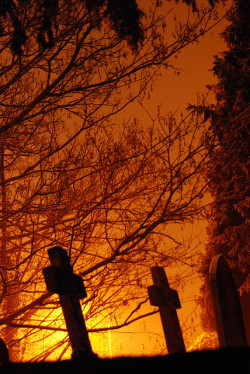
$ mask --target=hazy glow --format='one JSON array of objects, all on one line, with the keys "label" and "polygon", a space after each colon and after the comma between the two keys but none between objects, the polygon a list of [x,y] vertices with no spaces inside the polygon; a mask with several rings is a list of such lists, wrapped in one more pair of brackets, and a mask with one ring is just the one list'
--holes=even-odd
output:
[{"label": "hazy glow", "polygon": [[[185,70],[177,77],[170,68],[158,82],[151,96],[150,101],[145,100],[144,104],[154,117],[158,106],[162,105],[164,112],[171,110],[184,109],[189,102],[196,104],[197,91],[204,91],[206,84],[213,83],[212,73],[207,71],[212,68],[213,55],[224,49],[223,43],[217,34],[224,29],[225,23],[221,25],[206,35],[199,46],[195,45],[191,46],[184,51],[177,60],[177,64]],[[166,354],[166,348],[159,316],[158,314],[139,321],[120,331],[108,331],[104,333],[91,333],[90,338],[93,350],[101,357],[112,357],[120,355]],[[182,308],[179,313],[181,325],[183,329],[185,344],[191,343],[196,336],[197,338],[188,350],[212,348],[216,347],[216,338],[207,334],[201,334],[198,317],[192,312],[195,308],[194,297],[198,294],[199,286],[199,280],[194,278],[193,283],[189,282],[184,290],[178,290],[182,304]],[[41,354],[61,341],[65,343],[54,350],[47,356],[46,360],[69,359],[71,355],[71,349],[68,344],[67,333],[61,331],[49,333],[45,330],[40,330],[39,335],[32,341],[32,335],[22,339],[27,348],[25,355],[21,360],[28,361],[33,357]],[[128,109],[128,117],[133,113],[142,121],[149,118],[146,113],[139,104],[135,102]],[[62,319],[61,310],[57,309],[49,316],[51,326],[65,328],[65,324]],[[193,319],[192,326],[197,325],[197,330],[190,333],[191,329],[185,324],[191,313],[193,313]],[[178,5],[179,12],[186,10],[185,5]],[[20,335],[23,336],[27,333],[27,329],[20,329]],[[91,320],[89,327],[97,325],[97,321]],[[144,307],[148,310],[154,309],[148,304]],[[111,319],[107,319],[109,328],[112,324]],[[39,314],[40,321],[43,315]],[[45,323],[49,324],[47,318]]]}]

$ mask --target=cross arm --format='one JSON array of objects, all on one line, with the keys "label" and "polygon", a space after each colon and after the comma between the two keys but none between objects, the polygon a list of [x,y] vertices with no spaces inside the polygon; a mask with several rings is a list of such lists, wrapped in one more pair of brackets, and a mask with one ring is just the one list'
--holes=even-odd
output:
[{"label": "cross arm", "polygon": [[157,285],[153,285],[148,287],[148,291],[150,302],[151,305],[160,307],[167,306],[172,306],[176,309],[180,309],[181,307],[179,296],[177,291],[170,288],[168,290],[164,290],[163,287]]}]

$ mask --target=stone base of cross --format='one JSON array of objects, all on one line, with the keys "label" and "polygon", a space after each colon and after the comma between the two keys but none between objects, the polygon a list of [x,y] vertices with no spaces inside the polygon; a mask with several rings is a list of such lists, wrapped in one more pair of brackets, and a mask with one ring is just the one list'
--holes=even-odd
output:
[{"label": "stone base of cross", "polygon": [[69,340],[72,347],[72,358],[88,358],[97,357],[93,352],[83,316],[79,299],[82,299],[86,297],[86,293],[82,278],[79,276],[73,273],[73,269],[66,251],[59,247],[54,247],[48,250],[48,255],[52,266],[43,269],[43,273],[48,291],[52,293],[58,293],[60,302],[64,316],[67,329],[68,330]]},{"label": "stone base of cross", "polygon": [[156,266],[151,268],[151,272],[154,284],[154,285],[148,287],[148,292],[151,305],[158,306],[161,318],[163,329],[168,350],[169,353],[185,352],[185,347],[180,326],[176,310],[177,309],[181,308],[179,297],[177,291],[170,288],[166,274],[163,267]]}]

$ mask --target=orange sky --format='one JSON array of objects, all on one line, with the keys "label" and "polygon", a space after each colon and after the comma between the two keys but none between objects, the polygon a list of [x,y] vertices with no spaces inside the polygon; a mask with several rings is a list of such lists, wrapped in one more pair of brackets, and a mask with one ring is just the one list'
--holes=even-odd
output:
[{"label": "orange sky", "polygon": [[[211,70],[215,55],[225,50],[225,45],[219,34],[225,29],[227,22],[224,20],[210,31],[201,39],[199,44],[192,45],[184,49],[175,61],[175,66],[182,69],[181,74],[177,76],[172,69],[166,70],[158,81],[151,95],[150,100],[145,100],[144,105],[147,109],[152,117],[155,118],[157,114],[157,108],[160,104],[162,114],[169,112],[184,111],[188,104],[197,104],[197,97],[206,92],[206,85],[216,83],[216,80]],[[112,347],[109,353],[115,355],[132,355],[153,354],[166,353],[165,344],[159,314],[157,314],[130,326],[120,332],[113,332],[109,338],[109,342]],[[193,280],[188,283],[184,290],[179,290],[179,295],[181,300],[182,308],[178,313],[182,325],[187,317],[192,313],[194,320],[194,325],[200,324],[194,311],[196,306],[194,299],[199,293],[200,282],[198,275],[194,275]],[[136,116],[143,123],[151,120],[144,110],[137,102],[128,107],[128,115]],[[194,339],[202,333],[201,327],[197,326],[196,330],[190,335],[191,331],[185,333],[186,339],[186,349],[191,345]],[[184,17],[188,8],[184,5],[178,5],[176,9],[179,15]],[[198,230],[202,230],[201,241],[205,242],[205,222],[197,224]],[[177,269],[165,269],[168,276],[170,275],[170,287],[171,285],[171,278],[177,271],[182,272],[181,268]],[[221,6],[218,13],[219,18],[225,13],[225,9]],[[148,304],[146,307],[147,311],[154,309]],[[198,250],[202,251],[204,247],[201,245]],[[227,8],[232,1],[229,1],[226,8]],[[98,349],[102,350],[101,345]],[[199,314],[199,310],[195,311]]]},{"label": "orange sky", "polygon": [[[170,111],[174,112],[178,110],[184,111],[188,103],[197,104],[197,94],[206,91],[206,84],[216,83],[212,73],[208,71],[212,68],[213,56],[217,53],[225,49],[225,45],[218,35],[225,29],[225,22],[222,22],[204,36],[198,45],[190,46],[184,49],[175,61],[175,66],[182,69],[181,74],[177,76],[172,69],[165,71],[157,83],[151,95],[150,100],[145,100],[144,105],[147,109],[152,117],[156,117],[157,111],[157,107],[160,105],[163,114]],[[103,335],[89,335],[95,352],[100,356],[157,354],[166,353],[166,348],[159,314],[146,318],[118,332],[114,332]],[[198,294],[200,284],[195,274],[192,280],[190,280],[187,287],[182,290],[178,290],[182,306],[182,308],[179,313],[180,323],[182,327],[187,317],[194,311],[195,307],[194,298]],[[146,125],[150,120],[144,109],[139,104],[135,102],[126,109],[122,114],[123,118],[127,116],[135,116]],[[193,337],[189,336],[190,330],[185,336],[187,349],[195,337],[201,334],[202,330],[197,326],[197,330],[193,332]],[[184,271],[182,267],[178,269],[165,269],[166,273],[169,278],[170,287],[174,286],[171,282],[176,273]],[[186,5],[178,5],[176,9],[181,17],[185,17],[187,9]],[[205,240],[205,222],[198,224],[198,231],[202,228],[203,232],[202,242]],[[148,312],[154,309],[148,303],[141,312]],[[193,312],[194,324],[198,323],[197,316]],[[166,2],[167,6],[172,6],[174,1],[170,2]],[[223,9],[220,10],[220,16],[224,13]],[[39,349],[44,349],[43,345]]]},{"label": "orange sky", "polygon": [[[180,75],[176,75],[172,69],[165,71],[157,82],[149,100],[144,100],[144,105],[152,117],[155,118],[158,110],[157,108],[160,104],[162,114],[169,112],[184,111],[188,103],[197,104],[197,95],[206,92],[206,85],[211,84],[216,82],[211,71],[213,60],[213,56],[221,51],[225,50],[225,45],[219,35],[225,28],[226,23],[223,21],[204,36],[198,46],[197,44],[186,47],[175,61],[175,66],[182,69]],[[159,314],[144,319],[116,332],[112,332],[103,334],[90,334],[91,343],[94,351],[101,357],[103,356],[132,355],[136,356],[147,355],[166,354],[167,352]],[[199,325],[198,314],[198,310],[195,311],[196,305],[194,301],[199,292],[200,282],[197,275],[195,273],[185,288],[178,290],[182,308],[178,313],[180,320],[181,327],[183,328],[185,321],[191,314],[194,321],[194,325]],[[127,107],[121,114],[123,120],[134,116],[146,126],[150,123],[150,118],[142,107],[136,102]],[[200,326],[196,326],[196,330],[184,332],[184,338],[187,349],[192,344],[194,339],[202,333]],[[184,268],[180,267],[179,268],[165,269],[169,279],[170,287],[175,288],[173,281],[175,275],[182,272]],[[205,222],[197,224],[197,232],[203,231],[199,239],[204,243],[205,239]],[[185,17],[187,10],[185,5],[181,4],[176,7],[177,12],[180,17]],[[152,311],[154,308],[148,302],[139,313]],[[166,2],[167,6],[174,6],[174,1],[170,2]],[[226,10],[220,9],[219,16],[221,16]],[[202,244],[198,250],[203,251]]]},{"label": "orange sky", "polygon": [[[150,112],[150,114],[157,114],[157,105],[161,105],[162,112],[181,110],[185,110],[188,103],[197,104],[197,94],[206,92],[206,85],[217,82],[210,69],[213,67],[214,55],[225,50],[225,44],[219,35],[225,28],[227,24],[225,19],[216,26],[200,39],[199,45],[195,44],[189,46],[182,50],[178,57],[174,62],[175,66],[181,69],[180,75],[176,75],[172,69],[166,70],[157,83],[151,95],[150,100],[145,100],[144,104]],[[183,4],[178,4],[175,8],[176,13],[180,18],[185,19],[187,12],[187,7]],[[218,17],[221,18],[232,1],[228,1],[226,7],[220,6],[218,9]],[[135,110],[135,115],[144,117],[145,113],[138,106]],[[174,2],[167,2],[168,5]]]}]

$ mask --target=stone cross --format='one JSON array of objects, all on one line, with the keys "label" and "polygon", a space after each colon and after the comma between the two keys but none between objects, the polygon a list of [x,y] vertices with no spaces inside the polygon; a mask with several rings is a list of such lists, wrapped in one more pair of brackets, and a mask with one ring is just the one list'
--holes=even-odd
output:
[{"label": "stone cross", "polygon": [[185,347],[180,326],[176,309],[181,308],[179,297],[177,291],[170,288],[166,274],[163,267],[156,266],[151,268],[151,272],[153,280],[154,285],[148,287],[148,292],[151,305],[158,306],[160,314],[167,347],[169,353],[185,352]]},{"label": "stone cross", "polygon": [[72,358],[79,358],[94,357],[95,355],[92,350],[91,345],[83,316],[79,299],[82,299],[86,297],[86,293],[82,278],[79,276],[73,273],[73,269],[66,251],[60,247],[54,247],[48,250],[48,255],[52,266],[43,269],[43,273],[48,291],[50,292],[59,294],[59,299],[63,312],[69,337],[70,343],[72,347]]},{"label": "stone cross", "polygon": [[210,275],[210,280],[212,300],[219,342],[220,347],[234,347],[247,346],[247,342],[243,319],[239,297],[230,267],[222,254],[219,254],[214,257],[211,262],[209,271]]}]

